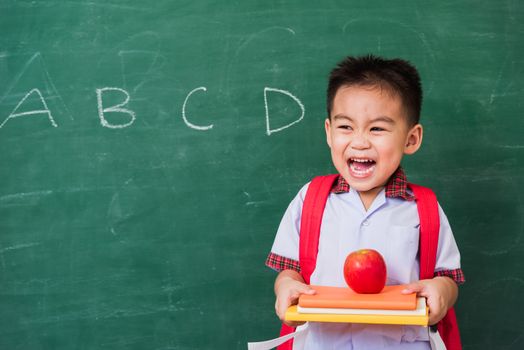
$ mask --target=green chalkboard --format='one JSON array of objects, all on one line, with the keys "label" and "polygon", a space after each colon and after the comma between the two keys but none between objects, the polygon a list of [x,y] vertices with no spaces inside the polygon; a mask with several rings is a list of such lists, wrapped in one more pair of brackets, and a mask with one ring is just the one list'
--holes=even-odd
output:
[{"label": "green chalkboard", "polygon": [[404,163],[410,180],[434,188],[448,215],[462,253],[466,278],[457,307],[465,349],[521,349],[524,345],[521,297],[524,291],[524,138],[524,69],[524,5],[518,1],[282,1],[5,1],[0,2],[0,309],[0,349],[246,349],[246,342],[276,337],[280,325],[274,313],[273,272],[263,266],[282,214],[297,190],[314,175],[333,172],[323,130],[326,74],[343,56],[368,53],[409,59],[420,69],[425,91],[423,118],[425,134],[423,149]]}]

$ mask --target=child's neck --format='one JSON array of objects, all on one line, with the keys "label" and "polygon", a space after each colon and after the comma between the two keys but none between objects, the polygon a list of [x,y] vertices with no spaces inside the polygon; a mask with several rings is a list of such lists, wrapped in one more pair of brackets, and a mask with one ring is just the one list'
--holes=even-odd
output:
[{"label": "child's neck", "polygon": [[362,202],[366,211],[368,211],[376,197],[384,187],[385,186],[380,186],[364,192],[359,192],[359,195]]}]

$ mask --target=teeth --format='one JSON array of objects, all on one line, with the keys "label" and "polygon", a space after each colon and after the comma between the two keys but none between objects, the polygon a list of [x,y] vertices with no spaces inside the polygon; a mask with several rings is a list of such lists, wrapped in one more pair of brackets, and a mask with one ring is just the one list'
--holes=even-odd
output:
[{"label": "teeth", "polygon": [[351,161],[362,163],[371,162],[373,162],[373,160],[367,159],[351,159]]},{"label": "teeth", "polygon": [[[351,170],[354,175],[358,177],[364,177],[368,175],[374,171],[376,167],[375,162],[374,160],[368,159],[363,159],[351,158],[349,164]],[[364,170],[363,167],[356,164],[357,163],[362,164],[367,163],[371,165],[366,166]]]},{"label": "teeth", "polygon": [[376,166],[374,165],[364,170],[360,169],[358,169],[353,165],[355,164],[350,164],[350,169],[351,167],[352,172],[358,176],[364,176],[374,171]]}]

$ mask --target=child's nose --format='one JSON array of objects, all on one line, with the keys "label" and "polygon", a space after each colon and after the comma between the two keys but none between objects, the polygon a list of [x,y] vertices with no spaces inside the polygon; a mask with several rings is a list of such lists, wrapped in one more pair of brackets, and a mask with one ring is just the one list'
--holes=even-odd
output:
[{"label": "child's nose", "polygon": [[365,136],[365,135],[355,133],[353,138],[351,141],[351,146],[352,148],[360,150],[361,149],[366,149],[370,147],[370,143],[368,139]]}]

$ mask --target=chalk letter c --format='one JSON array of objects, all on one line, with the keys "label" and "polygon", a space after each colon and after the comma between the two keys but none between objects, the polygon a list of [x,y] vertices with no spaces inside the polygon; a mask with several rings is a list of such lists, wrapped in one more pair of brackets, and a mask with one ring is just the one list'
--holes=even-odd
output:
[{"label": "chalk letter c", "polygon": [[205,131],[213,128],[213,124],[212,124],[205,126],[201,126],[193,124],[189,122],[186,116],[185,109],[186,111],[186,105],[189,98],[195,92],[200,90],[207,91],[206,87],[202,86],[194,89],[187,95],[184,101],[182,109],[182,117],[186,125],[191,128],[197,130]]}]

